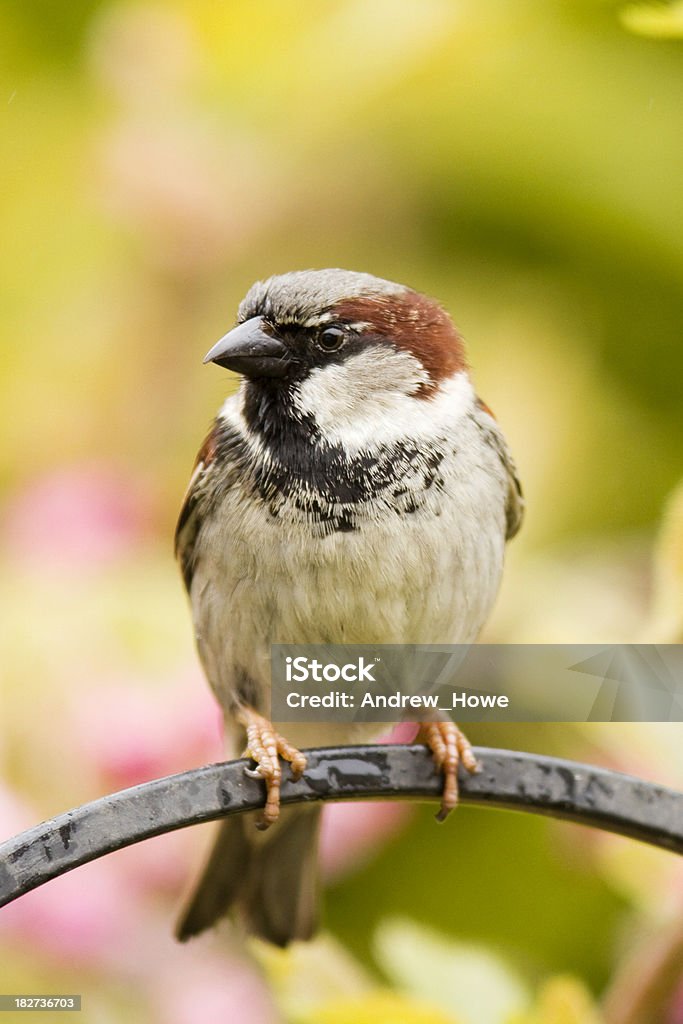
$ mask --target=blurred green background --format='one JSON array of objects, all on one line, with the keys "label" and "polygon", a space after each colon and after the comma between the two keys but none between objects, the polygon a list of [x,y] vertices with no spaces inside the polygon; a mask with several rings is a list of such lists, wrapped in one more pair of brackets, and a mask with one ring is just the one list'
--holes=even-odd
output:
[{"label": "blurred green background", "polygon": [[[504,587],[486,639],[515,642],[683,641],[683,493],[679,491],[683,426],[683,7],[626,7],[611,0],[285,0],[99,3],[6,0],[0,8],[0,205],[3,225],[0,378],[3,633],[0,744],[0,827],[3,836],[115,788],[220,757],[218,716],[195,661],[188,610],[171,553],[171,534],[195,452],[232,380],[200,359],[233,321],[237,303],[253,280],[294,268],[342,266],[401,281],[441,299],[465,336],[479,391],[496,412],[517,458],[528,501],[526,526],[512,546]],[[199,830],[154,841],[52,883],[0,915],[0,991],[84,991],[89,1020],[185,1021],[459,1021],[463,1024],[638,1024],[626,1008],[645,998],[644,1022],[683,1022],[683,976],[670,975],[665,1002],[648,1004],[637,948],[683,959],[683,873],[671,856],[566,826],[499,812],[464,809],[439,830],[424,807],[333,810],[326,827],[327,932],[317,944],[281,957],[262,949],[240,950],[227,933],[176,949],[169,936],[173,914],[207,837]],[[473,727],[474,741],[563,754],[683,786],[680,726]]]}]

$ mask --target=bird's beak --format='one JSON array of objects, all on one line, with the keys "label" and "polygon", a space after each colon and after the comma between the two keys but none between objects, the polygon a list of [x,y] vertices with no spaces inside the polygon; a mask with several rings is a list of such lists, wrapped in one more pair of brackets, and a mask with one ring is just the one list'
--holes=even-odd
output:
[{"label": "bird's beak", "polygon": [[288,349],[281,340],[265,332],[263,318],[255,317],[240,324],[219,340],[210,350],[204,358],[203,363],[212,362],[251,378],[285,376],[288,364]]}]

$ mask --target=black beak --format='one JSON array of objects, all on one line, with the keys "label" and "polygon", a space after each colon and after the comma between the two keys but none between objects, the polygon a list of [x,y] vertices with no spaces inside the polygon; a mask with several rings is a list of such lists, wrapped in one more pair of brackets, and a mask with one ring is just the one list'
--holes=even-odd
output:
[{"label": "black beak", "polygon": [[251,378],[284,376],[288,366],[288,350],[283,342],[264,331],[262,317],[255,317],[240,324],[218,341],[204,358],[203,363],[212,362]]}]

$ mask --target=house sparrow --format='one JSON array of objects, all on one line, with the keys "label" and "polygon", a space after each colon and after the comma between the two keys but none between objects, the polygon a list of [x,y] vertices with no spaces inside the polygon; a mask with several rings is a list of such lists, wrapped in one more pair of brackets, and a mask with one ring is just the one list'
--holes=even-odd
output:
[{"label": "house sparrow", "polygon": [[[320,807],[299,805],[279,811],[280,757],[289,762],[294,777],[305,771],[306,759],[297,747],[367,740],[378,725],[289,725],[281,731],[264,716],[270,685],[271,643],[471,643],[488,617],[501,580],[505,543],[520,527],[524,507],[514,464],[491,411],[477,398],[467,368],[462,340],[447,314],[435,301],[406,287],[363,273],[331,269],[288,273],[254,284],[240,305],[237,324],[204,358],[243,375],[238,392],[226,401],[200,451],[177,526],[176,549],[190,597],[201,662],[225,713],[229,754],[236,757],[245,748],[267,786],[263,815],[225,819],[201,880],[177,927],[182,941],[206,929],[236,904],[248,930],[280,945],[312,936],[317,916],[316,851]],[[445,777],[440,819],[456,804],[458,763],[471,772],[478,768],[468,741],[451,720],[423,723],[422,734]]]}]

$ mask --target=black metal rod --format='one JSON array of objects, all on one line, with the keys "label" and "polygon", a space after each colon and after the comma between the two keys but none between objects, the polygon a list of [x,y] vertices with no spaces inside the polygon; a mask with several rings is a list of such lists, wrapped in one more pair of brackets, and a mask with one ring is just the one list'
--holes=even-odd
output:
[{"label": "black metal rod", "polygon": [[[211,765],[146,783],[101,798],[30,829],[0,845],[0,907],[71,869],[121,848],[165,832],[256,809],[264,804],[264,783],[245,774],[247,759]],[[554,758],[497,749],[475,748],[482,772],[472,777],[463,771],[460,781],[461,801],[541,814],[565,819],[631,837],[683,855],[683,793],[608,770]],[[421,745],[378,745],[310,750],[305,775],[295,783],[288,779],[282,785],[282,804],[323,800],[418,798],[438,799],[443,785],[426,748]]]}]

